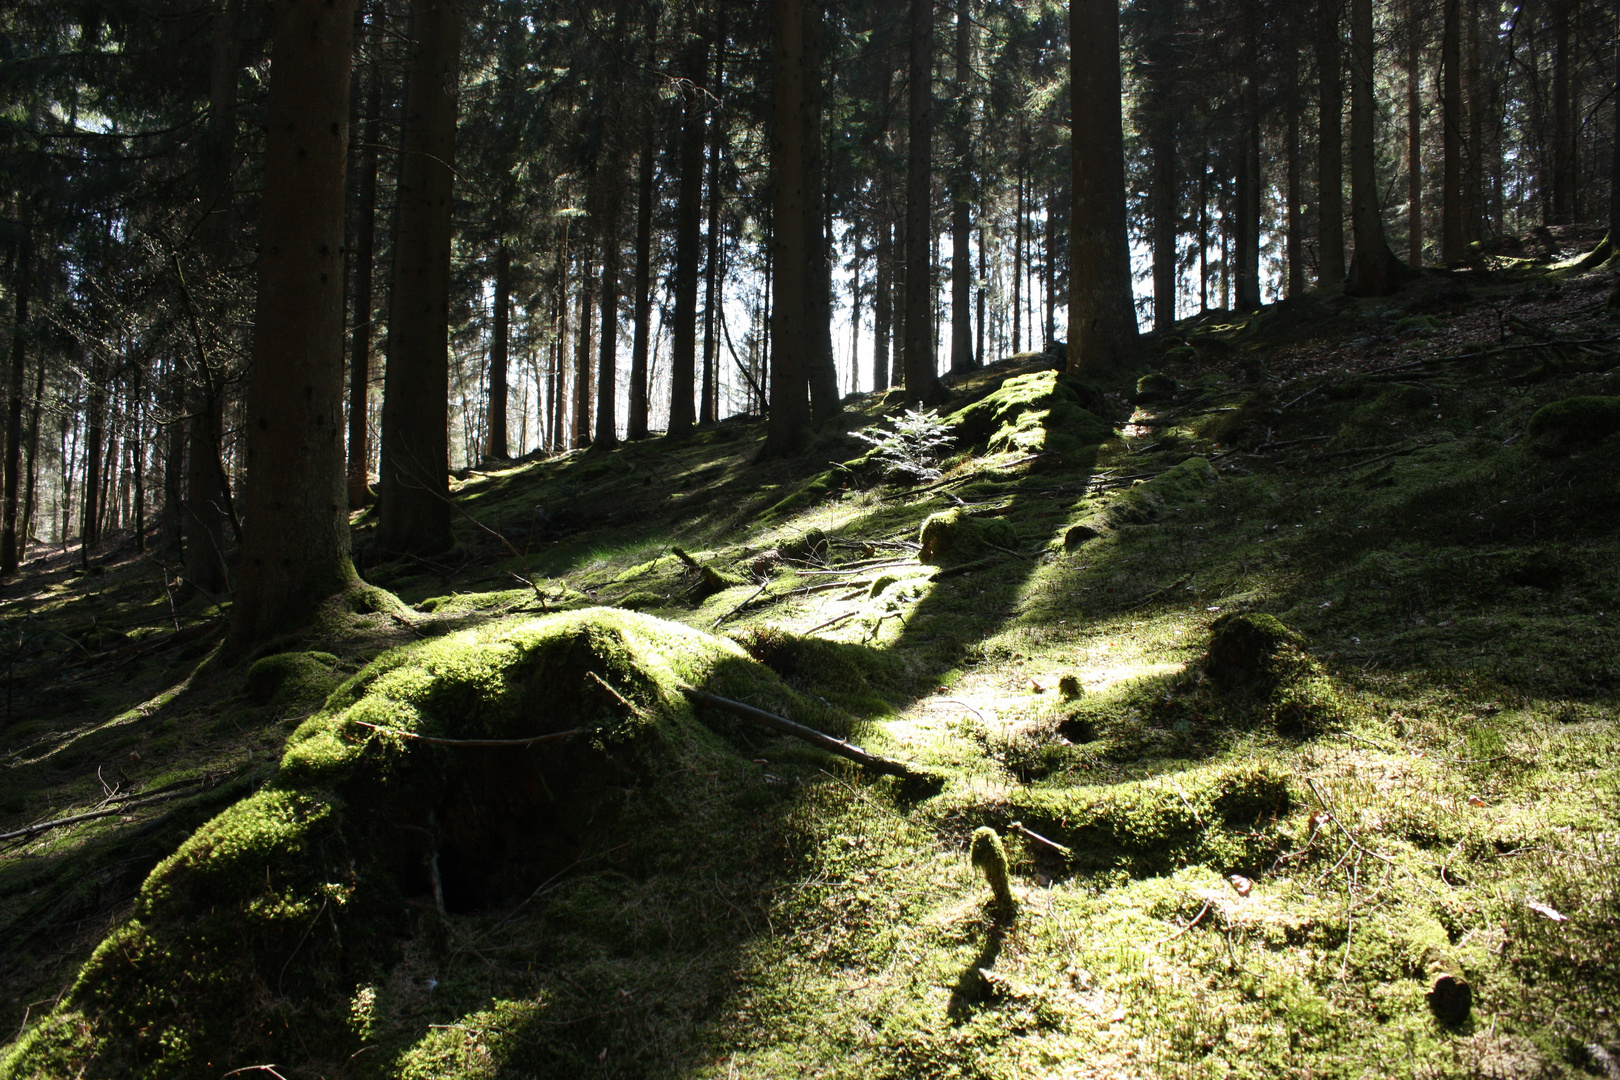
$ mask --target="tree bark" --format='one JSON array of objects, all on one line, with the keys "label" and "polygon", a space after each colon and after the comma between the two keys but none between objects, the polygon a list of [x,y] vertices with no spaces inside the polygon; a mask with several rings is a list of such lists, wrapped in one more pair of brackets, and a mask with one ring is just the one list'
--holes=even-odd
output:
[{"label": "tree bark", "polygon": [[1350,0],[1352,43],[1352,89],[1351,128],[1352,216],[1354,235],[1354,250],[1347,293],[1364,297],[1389,295],[1401,289],[1408,271],[1388,247],[1379,205],[1375,165],[1374,39],[1371,0]]},{"label": "tree bark", "polygon": [[1571,224],[1575,220],[1576,186],[1577,127],[1571,90],[1573,64],[1570,17],[1571,0],[1549,0],[1553,20],[1554,40],[1553,102],[1554,106],[1553,161],[1553,224]]},{"label": "tree bark", "polygon": [[1132,285],[1127,226],[1120,61],[1118,0],[1073,0],[1070,7],[1072,152],[1070,322],[1067,365],[1074,374],[1110,381],[1125,376],[1138,359],[1139,344]]},{"label": "tree bark", "polygon": [[89,549],[99,541],[100,491],[102,456],[104,449],[106,414],[106,359],[98,342],[91,346],[93,358],[88,376],[85,416],[86,440],[84,491],[81,501],[80,541],[80,566],[87,566]]},{"label": "tree bark", "polygon": [[[1466,161],[1463,198],[1465,221],[1465,241],[1471,243],[1485,238],[1488,212],[1485,194],[1485,163],[1484,118],[1487,107],[1487,97],[1481,73],[1481,13],[1480,0],[1467,0],[1464,83],[1468,131],[1466,139]],[[1501,141],[1498,135],[1497,144],[1498,154],[1494,176],[1499,186],[1504,171],[1500,157]],[[1498,119],[1498,134],[1502,122]]]},{"label": "tree bark", "polygon": [[1461,0],[1443,0],[1444,7],[1441,45],[1443,145],[1442,180],[1442,261],[1448,265],[1456,265],[1468,258],[1464,210],[1462,134],[1465,119],[1463,112],[1461,57]]},{"label": "tree bark", "polygon": [[507,423],[508,392],[510,284],[510,252],[504,237],[498,241],[495,257],[493,291],[493,307],[489,354],[488,390],[485,456],[492,461],[509,459]]},{"label": "tree bark", "polygon": [[578,324],[575,348],[573,383],[573,418],[571,446],[576,449],[588,447],[591,437],[591,408],[592,360],[591,349],[595,301],[592,286],[594,279],[593,253],[588,243],[582,243],[580,254],[582,262],[578,301]]},{"label": "tree bark", "polygon": [[1160,0],[1153,11],[1154,23],[1146,51],[1150,74],[1148,134],[1151,169],[1150,195],[1152,207],[1154,323],[1156,329],[1165,330],[1176,321],[1177,247],[1179,229],[1176,130],[1177,119],[1174,109],[1174,65],[1172,49],[1178,18],[1178,0]]},{"label": "tree bark", "polygon": [[342,334],[344,317],[342,255],[353,0],[333,0],[317,6],[280,0],[273,7],[271,83],[267,108],[259,281],[246,426],[247,527],[229,637],[239,649],[304,621],[324,598],[354,585],[344,483]]},{"label": "tree bark", "polygon": [[1419,0],[1408,0],[1406,33],[1407,127],[1408,230],[1407,263],[1414,269],[1422,267],[1423,229],[1422,186],[1421,75],[1420,57],[1423,16]]},{"label": "tree bark", "polygon": [[910,0],[909,127],[905,253],[906,275],[905,306],[905,397],[908,403],[933,408],[944,401],[944,389],[937,376],[935,355],[934,300],[931,248],[933,0]]},{"label": "tree bark", "polygon": [[[718,105],[709,111],[708,206],[706,243],[703,361],[700,401],[699,424],[709,424],[718,420],[718,391],[717,378],[719,306],[723,303],[718,269],[721,253],[721,211],[723,200],[721,185],[721,165],[725,139],[724,121]],[[725,29],[724,4],[715,3],[715,47],[711,92],[718,101],[723,94]]]},{"label": "tree bark", "polygon": [[21,470],[23,388],[25,383],[32,280],[32,235],[25,224],[14,255],[13,282],[13,330],[10,345],[10,363],[7,398],[3,475],[4,491],[3,523],[0,527],[0,577],[15,574],[20,567],[21,549],[18,534],[19,485]]},{"label": "tree bark", "polygon": [[601,235],[602,267],[594,445],[600,449],[610,449],[617,445],[616,388],[621,260],[620,221],[623,201],[624,165],[622,153],[616,147],[608,156],[602,204]]},{"label": "tree bark", "polygon": [[372,340],[374,333],[374,287],[378,149],[380,138],[381,97],[384,79],[381,53],[384,11],[380,0],[371,9],[368,48],[370,67],[366,106],[358,164],[359,168],[358,215],[354,261],[354,304],[351,318],[354,328],[351,337],[348,428],[347,493],[350,507],[368,506],[374,498],[369,485],[370,442],[369,403]]},{"label": "tree bark", "polygon": [[809,349],[806,292],[807,246],[806,184],[820,182],[806,177],[807,108],[803,0],[776,0],[772,71],[774,108],[771,155],[772,179],[772,211],[770,409],[767,436],[762,453],[764,457],[783,457],[798,453],[807,441],[809,426],[808,378],[806,369]]},{"label": "tree bark", "polygon": [[971,308],[972,267],[971,262],[972,159],[971,126],[972,113],[970,83],[971,74],[972,26],[971,0],[958,0],[954,92],[956,100],[956,114],[953,126],[955,162],[952,184],[953,190],[951,282],[952,292],[952,337],[950,371],[959,375],[977,367],[973,346]]},{"label": "tree bark", "polygon": [[805,233],[808,242],[806,275],[808,294],[807,328],[812,345],[806,363],[813,422],[818,423],[841,411],[832,342],[831,240],[828,221],[824,141],[824,53],[822,0],[805,0],[803,10],[805,22],[803,34],[805,77],[806,172]]},{"label": "tree bark", "polygon": [[1259,94],[1259,14],[1257,0],[1244,0],[1244,74],[1241,92],[1241,121],[1240,158],[1237,178],[1236,261],[1236,307],[1242,312],[1253,312],[1261,306],[1259,255],[1262,175],[1261,177]]},{"label": "tree bark", "polygon": [[31,539],[34,516],[41,415],[45,386],[45,359],[42,351],[36,363],[36,375],[28,431],[28,455],[21,527],[17,545],[19,566],[26,557],[27,547]]},{"label": "tree bark", "polygon": [[1287,273],[1285,295],[1290,298],[1302,295],[1306,288],[1303,217],[1303,183],[1301,135],[1301,103],[1299,81],[1298,45],[1291,38],[1286,44],[1286,82],[1285,91],[1286,126],[1285,137],[1286,169],[1285,188],[1286,210],[1286,251]]},{"label": "tree bark", "polygon": [[451,216],[462,11],[459,0],[411,0],[412,55],[409,60],[396,217],[380,454],[378,546],[385,552],[431,554],[452,546],[451,509],[448,499],[448,308],[452,230]]},{"label": "tree bark", "polygon": [[875,257],[874,314],[874,353],[872,367],[874,391],[886,390],[890,385],[890,342],[892,331],[892,225],[888,218],[887,200],[880,199]]},{"label": "tree bark", "polygon": [[1339,286],[1345,278],[1343,186],[1342,63],[1343,42],[1340,28],[1343,0],[1317,0],[1317,31],[1315,43],[1319,85],[1319,125],[1318,180],[1319,284]]},{"label": "tree bark", "polygon": [[648,361],[651,324],[651,272],[652,218],[655,193],[654,177],[655,139],[651,115],[646,120],[648,127],[639,155],[635,264],[633,278],[633,338],[628,402],[627,433],[631,441],[648,437]]},{"label": "tree bark", "polygon": [[[683,121],[680,134],[679,167],[673,278],[674,300],[671,367],[671,396],[668,436],[677,440],[689,436],[695,423],[696,330],[703,189],[704,100],[694,86],[683,89]],[[686,65],[696,84],[703,82],[707,42],[695,45]]]}]

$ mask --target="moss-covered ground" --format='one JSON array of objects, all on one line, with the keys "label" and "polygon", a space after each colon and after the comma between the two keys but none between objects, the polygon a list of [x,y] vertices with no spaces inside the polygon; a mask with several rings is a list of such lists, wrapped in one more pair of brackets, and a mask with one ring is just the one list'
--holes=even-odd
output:
[{"label": "moss-covered ground", "polygon": [[[956,441],[904,482],[849,431],[877,435],[893,413],[876,396],[854,400],[801,461],[757,464],[761,425],[731,421],[689,439],[479,468],[456,481],[458,546],[435,558],[377,562],[366,516],[355,519],[361,573],[410,607],[341,612],[232,666],[216,657],[222,607],[128,541],[38,558],[3,591],[8,703],[1,747],[0,919],[0,1077],[986,1077],[1605,1076],[1620,1068],[1620,633],[1620,328],[1602,304],[1615,273],[1524,268],[1426,276],[1388,302],[1312,295],[1248,316],[1214,313],[1153,338],[1129,386],[1095,388],[1016,357],[959,382],[940,422]],[[932,788],[885,778],[686,698],[686,686],[750,703],[941,774]],[[1007,856],[1012,904],[997,903],[985,875],[998,873],[985,827]],[[29,826],[100,809],[110,814],[29,834]],[[537,740],[522,746],[445,745],[430,740]]]}]

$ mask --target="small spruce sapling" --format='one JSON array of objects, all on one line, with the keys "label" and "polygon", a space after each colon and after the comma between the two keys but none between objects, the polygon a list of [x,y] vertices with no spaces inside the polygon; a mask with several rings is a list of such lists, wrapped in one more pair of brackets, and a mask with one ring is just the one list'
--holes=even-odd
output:
[{"label": "small spruce sapling", "polygon": [[860,431],[852,432],[856,437],[874,446],[873,456],[882,466],[886,478],[901,478],[915,482],[937,480],[941,474],[937,464],[955,443],[950,427],[934,412],[917,409],[905,413],[892,421],[895,430],[874,436]]},{"label": "small spruce sapling", "polygon": [[970,850],[971,863],[983,872],[993,892],[998,912],[1002,918],[1010,918],[1014,910],[1014,903],[1010,886],[1007,855],[998,835],[991,827],[980,827],[973,835]]}]

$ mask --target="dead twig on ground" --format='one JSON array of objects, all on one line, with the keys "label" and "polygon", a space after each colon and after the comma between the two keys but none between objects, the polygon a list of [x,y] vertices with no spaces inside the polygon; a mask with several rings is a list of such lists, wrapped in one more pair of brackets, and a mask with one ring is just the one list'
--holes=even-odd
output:
[{"label": "dead twig on ground", "polygon": [[587,733],[582,729],[573,729],[520,739],[450,739],[425,736],[399,729],[386,727],[363,721],[353,720],[354,724],[382,733],[433,745],[464,748],[523,748]]}]

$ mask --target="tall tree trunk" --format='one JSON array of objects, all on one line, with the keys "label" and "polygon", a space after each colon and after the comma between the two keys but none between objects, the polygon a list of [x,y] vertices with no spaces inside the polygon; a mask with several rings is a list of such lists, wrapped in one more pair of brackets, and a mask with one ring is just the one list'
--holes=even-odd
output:
[{"label": "tall tree trunk", "polygon": [[1178,0],[1159,0],[1153,13],[1153,28],[1147,49],[1150,74],[1148,136],[1151,165],[1150,197],[1152,206],[1152,262],[1155,329],[1164,330],[1176,321],[1178,235],[1179,231],[1176,126],[1173,85],[1175,72],[1172,48],[1178,20]]},{"label": "tall tree trunk", "polygon": [[373,498],[369,483],[370,446],[369,399],[372,342],[374,334],[374,289],[377,182],[380,133],[381,101],[384,78],[381,50],[385,13],[381,0],[374,0],[370,16],[368,55],[370,61],[365,114],[358,157],[359,179],[354,267],[354,289],[348,399],[347,494],[350,507],[368,506]]},{"label": "tall tree trunk", "polygon": [[1043,344],[1055,341],[1055,320],[1059,239],[1059,196],[1055,186],[1048,192],[1045,218],[1043,271],[1044,327]]},{"label": "tall tree trunk", "polygon": [[873,386],[875,391],[887,390],[890,384],[890,341],[892,329],[892,224],[888,219],[887,200],[880,199],[878,212],[874,299],[874,333]]},{"label": "tall tree trunk", "polygon": [[951,285],[952,289],[952,337],[950,369],[953,374],[965,373],[977,367],[973,346],[970,304],[972,275],[971,258],[972,163],[971,126],[972,112],[970,83],[971,73],[972,21],[971,0],[958,0],[956,39],[954,146]]},{"label": "tall tree trunk", "polygon": [[1343,47],[1340,23],[1344,0],[1317,0],[1317,29],[1315,44],[1319,86],[1319,125],[1318,180],[1319,284],[1337,286],[1345,280],[1343,209],[1342,55]]},{"label": "tall tree trunk", "polygon": [[770,408],[767,436],[762,453],[767,457],[783,457],[797,453],[807,441],[809,427],[807,292],[808,235],[807,186],[819,188],[820,179],[805,175],[810,139],[806,86],[804,0],[776,0],[772,73],[774,112],[771,153],[772,209]]},{"label": "tall tree trunk", "polygon": [[680,132],[679,169],[673,278],[674,301],[671,368],[671,397],[668,436],[677,440],[689,436],[695,421],[696,330],[704,163],[704,99],[696,88],[704,79],[706,41],[694,45],[685,65],[696,85],[683,89],[683,121]]},{"label": "tall tree trunk", "polygon": [[807,373],[813,422],[819,423],[841,410],[832,343],[831,238],[829,229],[825,158],[823,0],[805,0],[803,29],[806,107],[806,215],[808,303],[807,326],[812,348],[807,358]]},{"label": "tall tree trunk", "polygon": [[1443,156],[1442,169],[1442,261],[1448,265],[1457,265],[1467,258],[1467,234],[1465,223],[1463,176],[1462,135],[1465,119],[1463,112],[1461,57],[1461,0],[1442,0],[1444,6],[1441,49],[1442,83]]},{"label": "tall tree trunk", "polygon": [[1085,376],[1109,381],[1126,375],[1139,353],[1127,230],[1118,0],[1071,0],[1071,30],[1072,202],[1071,206],[1069,371]]},{"label": "tall tree trunk", "polygon": [[18,552],[19,566],[26,556],[27,546],[33,534],[33,528],[42,404],[45,386],[45,357],[41,350],[36,365],[36,375],[28,431],[28,462],[26,476],[21,529],[18,538]]},{"label": "tall tree trunk", "polygon": [[571,446],[576,449],[588,446],[591,438],[591,408],[592,360],[591,349],[595,300],[592,285],[594,279],[593,252],[590,244],[584,242],[581,246],[581,276],[578,300],[578,325],[575,353],[573,383],[573,422]]},{"label": "tall tree trunk", "polygon": [[106,361],[100,345],[92,345],[93,359],[89,374],[86,402],[86,447],[80,530],[81,547],[80,566],[87,565],[89,548],[99,540],[101,458],[104,449],[106,401],[105,395]]},{"label": "tall tree trunk", "polygon": [[1301,102],[1299,78],[1298,46],[1291,41],[1284,46],[1287,52],[1285,97],[1286,121],[1285,141],[1286,165],[1285,191],[1286,205],[1286,250],[1287,272],[1285,295],[1290,298],[1301,295],[1306,287],[1304,246],[1303,181],[1301,134]]},{"label": "tall tree trunk", "polygon": [[[1465,241],[1469,243],[1483,239],[1486,234],[1486,216],[1483,125],[1487,104],[1485,88],[1481,78],[1481,13],[1480,0],[1467,0],[1467,11],[1464,71],[1465,106],[1467,118],[1466,161],[1463,197]],[[1498,184],[1503,171],[1499,163],[1495,173]]]},{"label": "tall tree trunk", "polygon": [[860,226],[858,219],[853,230],[854,255],[852,261],[851,292],[850,377],[849,394],[859,393],[859,348],[863,299],[861,277],[861,269],[864,256]]},{"label": "tall tree trunk", "polygon": [[1388,247],[1380,212],[1375,166],[1374,40],[1371,0],[1350,0],[1352,45],[1351,165],[1354,250],[1347,293],[1364,297],[1389,295],[1399,290],[1408,271]]},{"label": "tall tree trunk", "polygon": [[611,449],[618,444],[616,411],[619,307],[622,241],[620,236],[624,181],[623,154],[615,147],[608,156],[602,203],[601,234],[602,267],[594,445],[601,449]]},{"label": "tall tree trunk", "polygon": [[492,322],[489,353],[488,390],[485,457],[494,460],[509,459],[507,432],[510,288],[510,251],[504,237],[498,240],[494,269]]},{"label": "tall tree trunk", "polygon": [[1206,147],[1200,158],[1199,193],[1199,222],[1200,312],[1209,311],[1209,284],[1211,274],[1208,253],[1210,243],[1209,184],[1210,167],[1208,159],[1209,155]]},{"label": "tall tree trunk", "polygon": [[981,212],[978,240],[978,287],[975,316],[976,334],[975,353],[977,366],[981,367],[989,362],[985,352],[986,330],[986,316],[988,285],[988,259],[989,239],[988,230],[985,221],[989,216]]},{"label": "tall tree trunk", "polygon": [[569,224],[565,221],[557,254],[556,289],[554,300],[556,308],[556,330],[553,341],[550,406],[551,414],[551,450],[555,453],[566,449],[570,441],[565,435],[566,369],[566,350],[569,337],[569,272],[571,264],[570,242],[571,232]]},{"label": "tall tree trunk", "polygon": [[931,261],[932,89],[933,35],[933,0],[910,0],[909,125],[905,254],[906,272],[905,309],[905,396],[908,402],[934,408],[944,400],[944,389],[936,374],[933,277]]},{"label": "tall tree trunk", "polygon": [[648,360],[651,325],[651,271],[652,217],[655,194],[654,175],[655,142],[651,117],[646,118],[649,127],[639,154],[638,166],[635,268],[633,275],[633,335],[627,422],[628,436],[631,440],[645,439],[648,434]]},{"label": "tall tree trunk", "polygon": [[1012,275],[1012,353],[1017,354],[1022,351],[1023,305],[1026,224],[1027,220],[1025,186],[1025,162],[1021,151],[1015,171],[1016,191],[1014,225],[1014,245]]},{"label": "tall tree trunk", "polygon": [[344,484],[342,331],[344,318],[342,255],[353,0],[333,0],[315,7],[283,0],[274,5],[272,68],[268,105],[259,286],[246,425],[247,522],[230,635],[237,648],[261,641],[306,619],[323,599],[354,585]]},{"label": "tall tree trunk", "polygon": [[1414,269],[1422,267],[1423,230],[1422,189],[1421,72],[1421,37],[1424,20],[1420,0],[1408,0],[1406,32],[1407,129],[1408,227],[1407,262]]},{"label": "tall tree trunk", "polygon": [[1549,0],[1553,20],[1554,36],[1553,102],[1554,108],[1553,159],[1553,224],[1572,224],[1575,218],[1577,126],[1571,90],[1572,69],[1575,65],[1571,35],[1570,14],[1571,0]]},{"label": "tall tree trunk", "polygon": [[[721,165],[725,142],[725,127],[721,109],[717,106],[710,111],[709,130],[707,249],[705,257],[705,284],[703,360],[699,422],[707,425],[718,420],[718,395],[717,376],[719,307],[722,303],[719,264],[721,253],[721,211],[723,200],[721,181]],[[715,45],[711,94],[718,100],[723,96],[723,66],[726,31],[724,3],[715,3]]]},{"label": "tall tree trunk", "polygon": [[408,66],[397,204],[380,452],[378,547],[387,552],[430,554],[452,546],[451,507],[448,498],[448,308],[452,230],[451,215],[462,10],[459,0],[411,0],[412,51]]},{"label": "tall tree trunk", "polygon": [[19,484],[21,468],[23,388],[25,382],[32,279],[32,235],[25,224],[14,255],[13,282],[13,330],[10,345],[10,365],[8,382],[3,474],[4,492],[3,522],[0,526],[0,577],[15,574],[20,567],[21,551],[18,534]]},{"label": "tall tree trunk", "polygon": [[1620,248],[1620,18],[1618,18],[1614,36],[1613,63],[1611,69],[1611,98],[1613,102],[1613,123],[1611,145],[1611,164],[1610,173],[1611,185],[1608,209],[1608,235],[1612,246]]},{"label": "tall tree trunk", "polygon": [[1244,73],[1241,94],[1242,129],[1240,143],[1240,158],[1237,176],[1236,265],[1236,306],[1242,312],[1256,311],[1261,305],[1259,255],[1262,178],[1261,174],[1259,96],[1259,47],[1260,19],[1257,0],[1244,0]]}]

